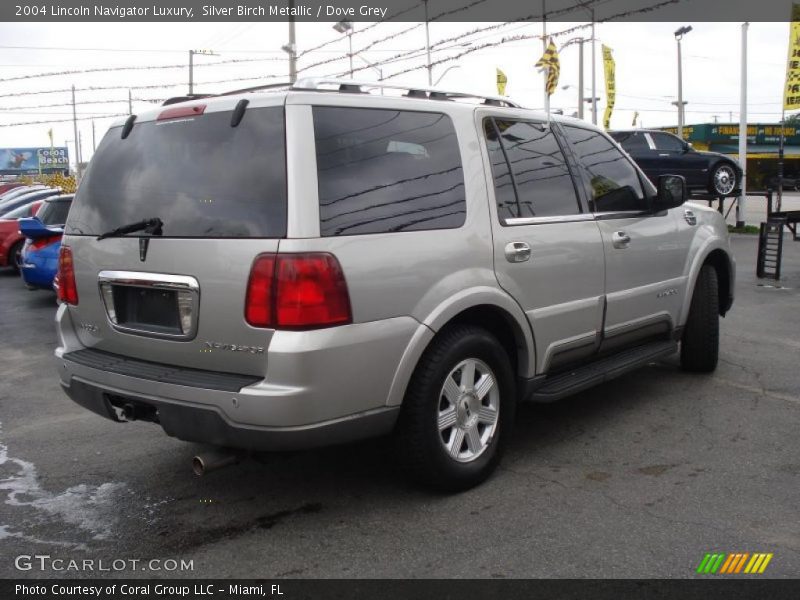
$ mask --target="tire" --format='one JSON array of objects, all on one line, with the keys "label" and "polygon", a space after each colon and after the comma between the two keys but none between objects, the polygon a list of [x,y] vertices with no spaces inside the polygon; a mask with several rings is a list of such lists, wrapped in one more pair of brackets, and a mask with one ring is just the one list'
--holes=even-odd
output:
[{"label": "tire", "polygon": [[704,265],[701,269],[694,289],[687,322],[682,335],[681,348],[681,365],[684,370],[692,372],[713,372],[716,368],[718,362],[719,346],[719,305],[717,272],[711,265]]},{"label": "tire", "polygon": [[15,272],[19,273],[20,269],[21,261],[21,253],[24,243],[24,239],[14,244],[9,251],[8,258],[8,266],[11,266]]},{"label": "tire", "polygon": [[[394,450],[396,459],[407,475],[417,482],[432,488],[450,492],[465,490],[480,484],[493,472],[501,457],[503,449],[511,433],[516,405],[514,374],[508,354],[494,336],[482,328],[470,325],[455,325],[441,331],[426,350],[413,374],[406,393],[394,436]],[[472,370],[475,374],[471,385],[461,379]],[[490,387],[487,376],[495,381]]]},{"label": "tire", "polygon": [[727,195],[731,193],[737,188],[738,182],[738,176],[734,167],[731,163],[725,162],[719,162],[712,170],[710,174],[709,187],[709,192],[712,194]]}]

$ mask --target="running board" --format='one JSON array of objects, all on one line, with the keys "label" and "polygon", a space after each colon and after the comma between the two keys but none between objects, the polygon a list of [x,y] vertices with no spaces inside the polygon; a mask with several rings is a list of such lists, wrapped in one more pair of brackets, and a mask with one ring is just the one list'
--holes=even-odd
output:
[{"label": "running board", "polygon": [[676,341],[657,341],[623,351],[619,353],[600,359],[573,370],[556,374],[545,378],[529,398],[533,402],[546,403],[558,400],[619,376],[661,358],[674,354],[679,347]]}]

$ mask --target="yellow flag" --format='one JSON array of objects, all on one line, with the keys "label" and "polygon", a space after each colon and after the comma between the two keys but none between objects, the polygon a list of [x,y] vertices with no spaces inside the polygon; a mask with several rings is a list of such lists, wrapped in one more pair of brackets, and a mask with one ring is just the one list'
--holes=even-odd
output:
[{"label": "yellow flag", "polygon": [[506,86],[508,79],[504,72],[500,69],[496,67],[496,79],[498,94],[504,96],[505,94]]},{"label": "yellow flag", "polygon": [[611,116],[615,102],[615,62],[610,48],[602,44],[602,50],[606,89],[606,106],[603,123],[605,129],[609,129]]},{"label": "yellow flag", "polygon": [[792,22],[790,26],[790,34],[787,63],[784,98],[784,110],[793,110],[800,109],[800,4],[793,2],[792,9]]},{"label": "yellow flag", "polygon": [[539,68],[547,72],[546,90],[548,95],[552,95],[555,91],[557,86],[560,72],[560,63],[557,49],[551,38],[545,51],[540,59],[535,63],[535,67]]}]

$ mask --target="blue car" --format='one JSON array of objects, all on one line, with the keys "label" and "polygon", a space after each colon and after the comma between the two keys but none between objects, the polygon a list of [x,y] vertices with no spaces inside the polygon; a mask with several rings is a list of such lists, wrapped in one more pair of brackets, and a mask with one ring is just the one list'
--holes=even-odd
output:
[{"label": "blue car", "polygon": [[58,267],[58,260],[63,232],[63,227],[74,195],[62,195],[46,199],[35,217],[19,220],[19,227],[22,234],[27,238],[22,251],[20,272],[22,277],[29,289],[44,289],[53,290],[53,285]]}]

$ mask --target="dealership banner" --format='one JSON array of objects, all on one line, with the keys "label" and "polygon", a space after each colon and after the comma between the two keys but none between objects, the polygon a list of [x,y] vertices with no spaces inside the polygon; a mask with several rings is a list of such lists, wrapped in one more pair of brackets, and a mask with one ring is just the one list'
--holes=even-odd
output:
[{"label": "dealership banner", "polygon": [[610,120],[615,103],[615,64],[611,49],[607,45],[602,45],[602,50],[606,90],[606,107],[604,115],[603,124],[607,131],[610,127]]},{"label": "dealership banner", "polygon": [[800,4],[793,2],[792,7],[789,42],[784,97],[784,110],[789,111],[800,109]]},{"label": "dealership banner", "polygon": [[69,169],[69,162],[68,149],[64,147],[27,147],[23,148],[0,148],[0,175],[29,175],[43,173],[59,173]]}]

